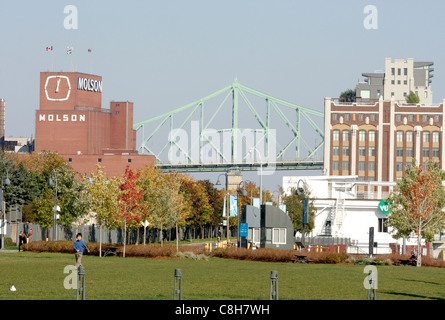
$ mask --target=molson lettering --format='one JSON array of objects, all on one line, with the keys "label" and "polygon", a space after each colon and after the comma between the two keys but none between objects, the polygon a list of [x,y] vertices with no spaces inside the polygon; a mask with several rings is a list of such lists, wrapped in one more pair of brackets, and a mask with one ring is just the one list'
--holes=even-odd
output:
[{"label": "molson lettering", "polygon": [[68,121],[75,122],[85,122],[86,120],[86,116],[84,115],[70,114],[72,115],[64,114],[40,114],[39,117],[39,121],[44,122],[44,121],[53,122],[70,122]]},{"label": "molson lettering", "polygon": [[96,92],[102,92],[102,81],[78,77],[78,84],[77,89],[80,90]]}]

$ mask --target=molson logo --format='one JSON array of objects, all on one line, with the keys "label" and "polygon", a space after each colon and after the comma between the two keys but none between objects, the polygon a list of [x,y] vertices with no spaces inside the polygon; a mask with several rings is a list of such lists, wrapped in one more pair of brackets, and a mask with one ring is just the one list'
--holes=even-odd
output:
[{"label": "molson logo", "polygon": [[80,90],[95,92],[102,92],[102,81],[78,77],[78,84],[77,89]]},{"label": "molson logo", "polygon": [[68,121],[75,122],[85,122],[86,120],[86,116],[84,115],[70,114],[72,115],[64,114],[40,114],[39,117],[39,121],[44,122],[46,121],[51,122],[70,122]]}]

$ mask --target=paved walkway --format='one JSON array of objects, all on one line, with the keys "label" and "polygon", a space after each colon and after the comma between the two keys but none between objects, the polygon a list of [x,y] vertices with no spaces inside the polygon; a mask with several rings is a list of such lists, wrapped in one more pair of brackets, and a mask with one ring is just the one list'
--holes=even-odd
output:
[{"label": "paved walkway", "polygon": [[17,250],[10,250],[0,249],[0,253],[16,253],[19,251]]}]

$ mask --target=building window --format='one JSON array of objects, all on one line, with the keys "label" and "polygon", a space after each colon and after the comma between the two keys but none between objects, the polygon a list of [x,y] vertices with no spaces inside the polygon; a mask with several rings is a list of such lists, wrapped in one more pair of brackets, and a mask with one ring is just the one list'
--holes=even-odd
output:
[{"label": "building window", "polygon": [[118,107],[121,105],[119,104],[114,105],[117,107]]},{"label": "building window", "polygon": [[406,142],[412,142],[413,140],[413,132],[411,131],[407,131],[406,134]]},{"label": "building window", "polygon": [[349,147],[343,147],[342,150],[342,155],[345,156],[349,156]]},{"label": "building window", "polygon": [[362,130],[360,131],[359,132],[359,141],[363,142],[364,141],[366,140],[366,131]]},{"label": "building window", "polygon": [[399,157],[403,157],[403,148],[401,147],[397,147],[396,150],[396,156]]},{"label": "building window", "polygon": [[398,68],[398,75],[401,75],[401,68]]},{"label": "building window", "polygon": [[339,156],[339,148],[340,147],[337,146],[333,147],[333,156]]},{"label": "building window", "polygon": [[391,84],[394,85],[395,85],[395,80],[391,80]]},{"label": "building window", "polygon": [[395,75],[395,68],[391,68],[391,75]]},{"label": "building window", "polygon": [[414,115],[413,114],[409,114],[408,116],[408,120],[411,122],[415,121],[414,120]]},{"label": "building window", "polygon": [[343,132],[343,141],[349,141],[349,131],[345,130]]},{"label": "building window", "polygon": [[68,162],[72,162],[72,158],[68,158]]},{"label": "building window", "polygon": [[252,241],[255,243],[259,243],[260,241],[260,228],[252,228]]},{"label": "building window", "polygon": [[338,113],[333,113],[332,116],[333,120],[336,121],[338,120]]},{"label": "building window", "polygon": [[408,147],[404,150],[406,150],[406,157],[413,157],[413,149],[412,147]]},{"label": "building window", "polygon": [[407,80],[404,80],[404,85],[407,85]]},{"label": "building window", "polygon": [[374,142],[375,140],[375,131],[369,131],[369,140],[370,142]]},{"label": "building window", "polygon": [[344,171],[348,171],[349,169],[349,161],[343,161],[342,164],[342,170]]},{"label": "building window", "polygon": [[350,115],[351,114],[348,113],[344,114],[344,117],[345,121],[349,121],[350,119]]},{"label": "building window", "polygon": [[366,156],[366,148],[364,147],[359,147],[359,156]]},{"label": "building window", "polygon": [[130,163],[132,162],[132,159],[128,159],[127,162]]},{"label": "building window", "polygon": [[359,113],[359,121],[363,121],[364,119],[364,114],[363,113]]},{"label": "building window", "polygon": [[440,115],[434,115],[434,121],[436,122],[440,122]]},{"label": "building window", "polygon": [[333,141],[339,141],[339,134],[340,134],[339,130],[334,130],[333,133]]},{"label": "building window", "polygon": [[359,171],[365,171],[365,162],[363,161],[359,161],[358,168]]},{"label": "building window", "polygon": [[398,172],[402,172],[403,170],[403,163],[401,162],[397,162],[396,165],[396,171]]},{"label": "building window", "polygon": [[424,132],[423,133],[423,142],[430,142],[430,132],[426,131]]},{"label": "building window", "polygon": [[396,121],[402,121],[402,115],[401,114],[397,114],[396,117]]},{"label": "building window", "polygon": [[388,232],[388,227],[386,225],[387,218],[378,218],[378,232]]},{"label": "building window", "polygon": [[118,111],[116,111],[115,114],[118,115],[121,113]]},{"label": "building window", "polygon": [[398,79],[397,84],[400,85],[401,83],[400,79],[399,81]]},{"label": "building window", "polygon": [[406,68],[404,68],[404,75],[407,76],[408,74],[408,69]]},{"label": "building window", "polygon": [[440,133],[436,131],[434,132],[433,133],[433,141],[431,142],[435,143],[438,143],[440,138]]},{"label": "building window", "polygon": [[102,161],[102,159],[100,158],[98,158],[98,162],[101,163]]},{"label": "building window", "polygon": [[369,147],[368,154],[368,156],[373,157],[375,156],[375,147]]},{"label": "building window", "polygon": [[371,121],[376,121],[376,114],[371,114],[370,117]]},{"label": "building window", "polygon": [[425,114],[421,116],[423,117],[422,118],[423,122],[428,122],[428,116],[429,115]]},{"label": "building window", "polygon": [[430,155],[429,148],[423,148],[423,157],[429,158]]},{"label": "building window", "polygon": [[334,171],[338,171],[339,169],[339,162],[337,161],[333,161],[332,164],[332,170]]},{"label": "building window", "polygon": [[368,164],[368,171],[375,171],[375,162],[373,161],[369,161]]},{"label": "building window", "polygon": [[403,142],[403,131],[397,131],[396,136],[396,141],[399,142]]},{"label": "building window", "polygon": [[438,158],[439,158],[439,148],[433,148],[432,151],[432,156]]},{"label": "building window", "polygon": [[273,228],[272,231],[272,244],[286,244],[286,228]]}]

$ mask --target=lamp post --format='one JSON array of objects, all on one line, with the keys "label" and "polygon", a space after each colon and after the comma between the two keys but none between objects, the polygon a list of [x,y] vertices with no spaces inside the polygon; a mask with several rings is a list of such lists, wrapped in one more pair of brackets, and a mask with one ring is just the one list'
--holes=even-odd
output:
[{"label": "lamp post", "polygon": [[5,214],[5,207],[6,209],[4,198],[4,191],[5,185],[9,185],[10,181],[8,177],[8,172],[6,169],[6,179],[4,179],[3,173],[2,175],[0,192],[1,192],[0,196],[2,216],[1,227],[2,231],[1,244],[1,249],[4,249],[4,239],[6,235],[6,234],[7,229],[4,234],[2,230],[6,229]]},{"label": "lamp post", "polygon": [[[304,184],[304,181],[300,179],[297,184],[296,195],[302,195],[303,197],[303,205],[302,224],[302,241],[303,251],[305,247],[305,225],[307,224],[308,220],[308,200],[306,197],[306,192]],[[299,187],[301,181],[302,183],[303,181],[303,187]]]},{"label": "lamp post", "polygon": [[[240,234],[240,230],[241,210],[241,206],[240,195],[247,196],[247,193],[244,186],[244,182],[242,181],[241,181],[238,186],[237,191],[237,203],[238,209],[237,226],[238,230],[237,235],[237,241],[238,245],[237,246],[239,249],[241,242]],[[241,189],[241,184],[243,185]]]},{"label": "lamp post", "polygon": [[260,159],[260,205],[264,204],[263,203],[262,200],[262,185],[263,185],[262,181],[262,177],[263,175],[262,170],[263,164],[261,154],[256,147],[252,147],[249,151],[249,153],[253,151],[254,149],[257,152]]},{"label": "lamp post", "polygon": [[[226,196],[227,198],[225,207],[226,211],[226,223],[227,247],[229,243],[229,227],[230,207],[229,202],[230,200],[227,185],[227,176],[226,178],[226,191],[224,196],[226,200]],[[221,185],[221,183],[219,179],[219,177],[223,175],[227,175],[227,173],[223,174],[220,174],[217,179],[217,181],[215,185]]]},{"label": "lamp post", "polygon": [[[57,186],[58,184],[57,173],[55,169],[53,169],[54,179],[55,179],[54,197],[53,216],[53,241],[56,241],[57,233]],[[49,187],[54,185],[53,179],[52,181],[51,177],[51,173],[48,182]]]}]

